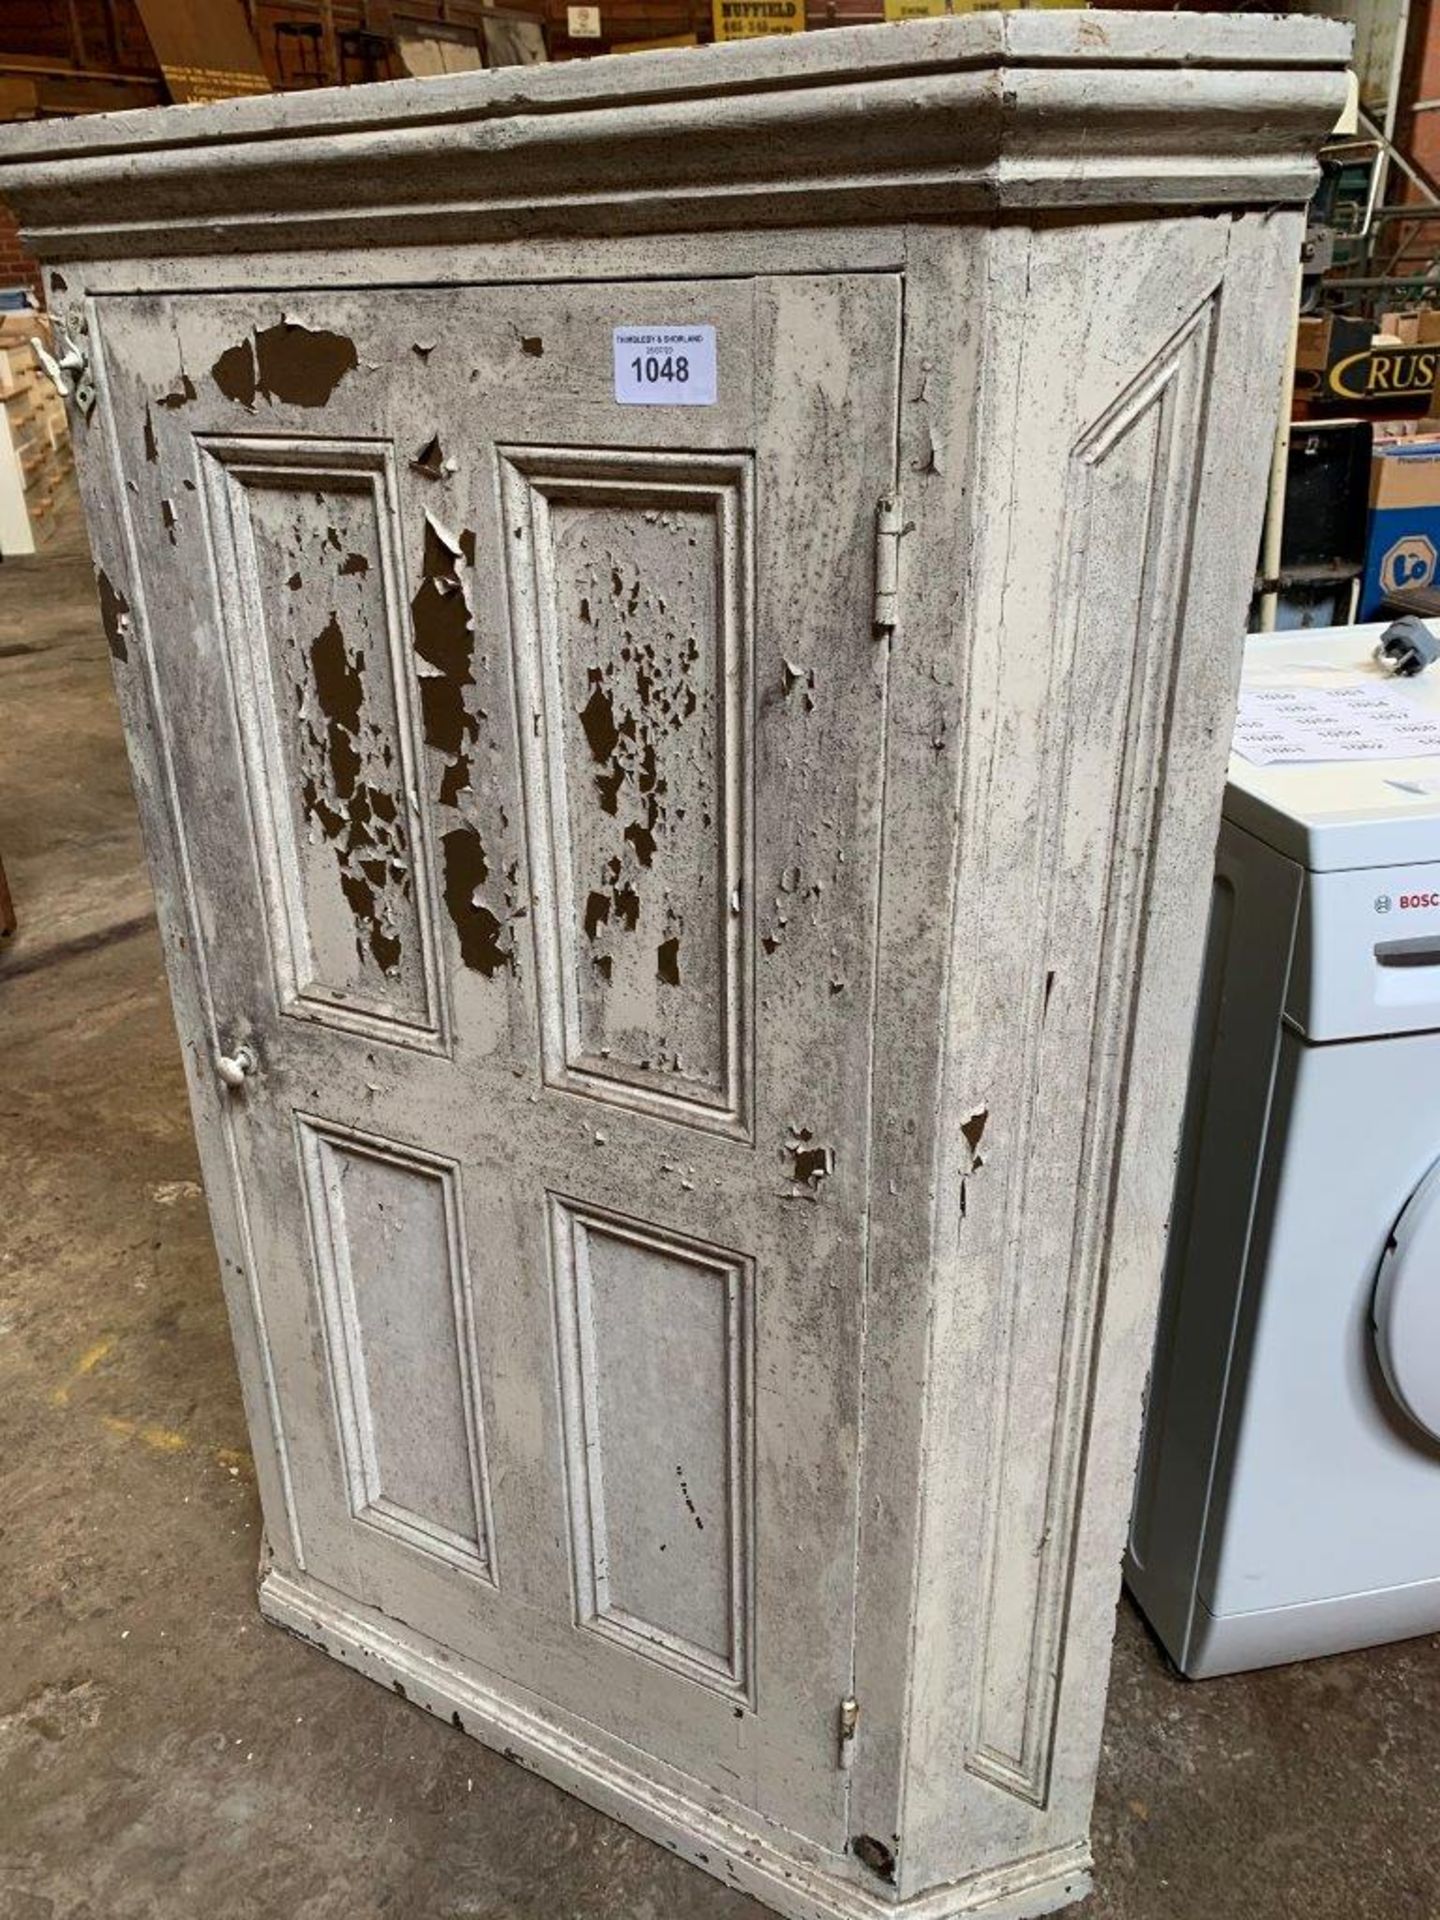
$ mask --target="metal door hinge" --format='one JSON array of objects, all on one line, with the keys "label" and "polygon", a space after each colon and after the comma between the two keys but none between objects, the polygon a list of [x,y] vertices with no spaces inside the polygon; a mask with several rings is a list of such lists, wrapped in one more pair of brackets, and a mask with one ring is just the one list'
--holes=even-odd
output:
[{"label": "metal door hinge", "polygon": [[858,1702],[854,1697],[846,1697],[840,1702],[838,1716],[838,1765],[843,1770],[849,1770],[853,1762],[860,1709]]},{"label": "metal door hinge", "polygon": [[909,528],[903,523],[900,500],[893,494],[888,493],[881,497],[877,508],[876,525],[875,580],[873,623],[876,634],[893,634],[898,625],[899,577],[900,566],[899,553],[901,540]]},{"label": "metal door hinge", "polygon": [[88,344],[88,321],[82,308],[75,307],[67,314],[63,325],[56,321],[53,352],[38,336],[31,336],[30,343],[43,367],[62,398],[73,398],[82,416],[88,417],[95,404],[96,396],[91,374]]}]

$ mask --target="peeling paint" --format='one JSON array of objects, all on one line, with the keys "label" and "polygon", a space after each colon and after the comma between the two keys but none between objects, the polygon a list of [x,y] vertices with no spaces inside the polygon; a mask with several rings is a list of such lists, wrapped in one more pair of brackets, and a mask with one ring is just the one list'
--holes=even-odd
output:
[{"label": "peeling paint", "polygon": [[932,424],[927,420],[923,428],[924,448],[922,454],[911,462],[911,470],[923,475],[942,475],[945,470],[943,453]]},{"label": "peeling paint", "polygon": [[967,1145],[970,1157],[967,1173],[978,1172],[985,1163],[980,1147],[988,1121],[988,1107],[981,1105],[973,1108],[961,1121],[961,1131]]},{"label": "peeling paint", "polygon": [[337,617],[333,611],[326,625],[312,643],[311,656],[317,696],[322,710],[330,720],[352,738],[358,733],[363,699],[360,654],[351,656],[347,650]]},{"label": "peeling paint", "polygon": [[[671,831],[670,782],[662,768],[701,704],[691,677],[699,655],[696,637],[667,623],[665,598],[647,586],[628,557],[609,549],[585,563],[575,583],[574,615],[581,631],[610,642],[584,671],[585,698],[576,711],[592,769],[592,781],[600,812],[620,825],[585,896],[583,925],[592,944],[607,935],[612,944],[591,955],[593,976],[604,986],[614,980],[614,936],[636,932],[641,922],[644,892]],[[664,923],[655,946],[655,977],[664,987],[680,987],[684,918],[662,883],[655,896],[655,916]],[[643,1064],[679,1070],[679,1057],[661,1045]],[[703,764],[709,722],[708,700],[692,750]],[[676,827],[685,817],[681,808],[673,814]],[[707,805],[701,825],[711,824]]]},{"label": "peeling paint", "polygon": [[[620,734],[615,722],[611,697],[601,683],[601,669],[591,669],[593,686],[589,700],[580,713],[582,727],[594,759],[601,764],[609,762],[619,742]],[[618,781],[613,787],[597,779],[602,804],[607,812],[615,812],[615,797]]]},{"label": "peeling paint", "polygon": [[484,712],[467,706],[466,690],[475,684],[472,672],[473,629],[470,608],[458,571],[464,553],[460,542],[432,517],[427,515],[420,585],[411,603],[414,646],[425,669],[419,677],[425,743],[447,757],[437,796],[442,805],[454,807],[471,783],[470,751],[477,739]]},{"label": "peeling paint", "polygon": [[256,394],[257,373],[254,350],[251,340],[247,339],[223,351],[212,366],[211,377],[224,396],[249,410],[253,410]]},{"label": "peeling paint", "polygon": [[172,391],[160,397],[156,404],[169,410],[182,408],[194,401],[197,396],[196,389],[189,376],[182,370]]},{"label": "peeling paint", "polygon": [[284,319],[223,351],[211,367],[211,378],[224,396],[253,412],[257,396],[282,404],[310,408],[326,406],[342,380],[359,365],[356,347],[348,336]]},{"label": "peeling paint", "polygon": [[[463,814],[473,803],[473,757],[489,715],[473,698],[475,635],[464,571],[474,565],[474,532],[453,533],[430,513],[426,513],[421,582],[411,604],[413,644],[420,663],[421,716],[426,745],[443,759],[435,795],[440,806]],[[444,901],[466,967],[492,979],[503,970],[519,972],[513,924],[529,911],[521,895],[518,865],[512,862],[500,876],[494,875],[478,825],[468,817],[442,837]],[[488,886],[490,898],[479,897]]]},{"label": "peeling paint", "polygon": [[384,973],[394,976],[404,953],[397,925],[399,900],[409,885],[406,832],[392,794],[362,778],[365,762],[362,737],[364,706],[364,653],[349,646],[334,610],[308,648],[314,698],[326,725],[321,733],[309,727],[310,742],[318,749],[319,767],[311,769],[304,788],[307,811],[336,849],[342,893],[355,920],[358,941]]},{"label": "peeling paint", "polygon": [[816,675],[813,668],[804,668],[787,659],[782,662],[782,691],[787,700],[798,686],[802,691],[802,707],[807,714],[815,710]]},{"label": "peeling paint", "polygon": [[457,933],[464,965],[490,979],[503,969],[516,970],[513,932],[477,897],[491,875],[479,832],[467,824],[447,832],[442,839],[445,905]]},{"label": "peeling paint", "polygon": [[343,335],[286,319],[254,335],[258,393],[276,402],[310,408],[326,406],[344,377],[359,365],[353,340]]},{"label": "peeling paint", "polygon": [[893,1883],[896,1875],[896,1863],[894,1851],[883,1842],[869,1835],[862,1834],[854,1837],[851,1842],[852,1851],[860,1862],[884,1881]]},{"label": "peeling paint", "polygon": [[676,1476],[684,1505],[698,1530],[703,1531],[703,1521],[690,1494],[682,1467],[678,1464],[675,1469]]},{"label": "peeling paint", "polygon": [[817,1193],[821,1185],[834,1171],[835,1157],[833,1147],[815,1142],[811,1128],[791,1126],[785,1143],[784,1152],[790,1163],[790,1178],[798,1185],[806,1187],[813,1193]]},{"label": "peeling paint", "polygon": [[115,660],[122,663],[129,661],[127,639],[131,631],[129,603],[125,596],[114,587],[104,569],[97,568],[96,577],[102,623],[110,653]]},{"label": "peeling paint", "polygon": [[[348,996],[378,972],[388,983],[382,1001],[421,990],[412,981],[421,959],[418,940],[406,975],[407,946],[415,936],[413,852],[393,743],[394,710],[382,602],[363,584],[369,568],[345,567],[345,554],[357,551],[371,511],[356,495],[310,495],[269,488],[257,494],[250,510],[267,581],[277,688],[287,691],[291,716],[288,735],[297,805],[307,850],[301,852],[308,884],[318,888],[310,911],[340,932],[335,904],[350,918],[358,977],[333,944],[318,964],[324,985]],[[342,541],[331,517],[347,529]]]},{"label": "peeling paint", "polygon": [[446,460],[438,435],[434,435],[421,448],[411,461],[412,470],[428,478],[442,479],[446,471]]}]

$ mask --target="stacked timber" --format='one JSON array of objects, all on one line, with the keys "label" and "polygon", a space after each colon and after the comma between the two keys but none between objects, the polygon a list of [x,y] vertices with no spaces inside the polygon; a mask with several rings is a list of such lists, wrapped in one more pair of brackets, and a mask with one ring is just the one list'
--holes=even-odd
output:
[{"label": "stacked timber", "polygon": [[65,408],[30,342],[35,335],[48,342],[49,322],[42,314],[23,312],[0,312],[0,555],[33,553],[51,531],[57,506],[72,483],[73,465]]}]

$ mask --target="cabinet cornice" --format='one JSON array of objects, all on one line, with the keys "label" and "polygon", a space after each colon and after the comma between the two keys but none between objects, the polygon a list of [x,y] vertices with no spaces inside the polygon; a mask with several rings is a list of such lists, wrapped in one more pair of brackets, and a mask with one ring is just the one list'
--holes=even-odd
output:
[{"label": "cabinet cornice", "polygon": [[986,216],[1025,218],[1031,211],[1302,203],[1314,188],[1313,149],[1343,105],[1349,30],[1314,19],[1014,11],[837,30],[688,52],[638,55],[25,125],[0,132],[0,185],[40,257],[78,259],[400,243],[414,244]]}]

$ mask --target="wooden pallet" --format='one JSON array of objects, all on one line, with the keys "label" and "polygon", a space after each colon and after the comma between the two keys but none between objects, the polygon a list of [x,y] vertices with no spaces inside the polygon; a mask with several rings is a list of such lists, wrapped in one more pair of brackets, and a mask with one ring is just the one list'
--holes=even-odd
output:
[{"label": "wooden pallet", "polygon": [[49,336],[48,317],[32,312],[0,314],[0,555],[33,553],[53,522],[54,503],[73,475],[73,461],[65,406],[41,365],[31,340]]}]

